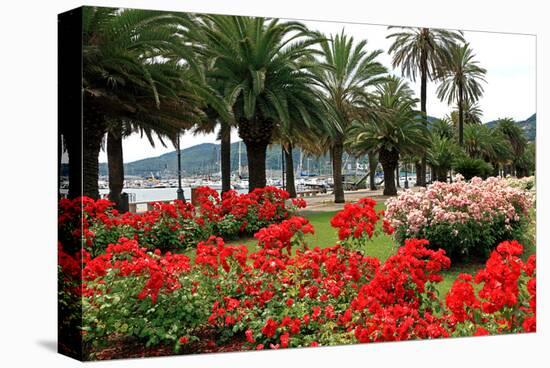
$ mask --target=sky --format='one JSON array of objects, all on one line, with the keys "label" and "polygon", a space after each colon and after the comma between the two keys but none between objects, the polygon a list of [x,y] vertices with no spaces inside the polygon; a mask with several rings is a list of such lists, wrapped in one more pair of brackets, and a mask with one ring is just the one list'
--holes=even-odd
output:
[{"label": "sky", "polygon": [[[536,37],[531,35],[469,31],[464,31],[464,37],[473,49],[480,66],[487,70],[484,94],[478,102],[483,112],[482,121],[486,122],[505,117],[510,117],[516,120],[524,120],[536,112]],[[388,30],[386,26],[329,22],[303,21],[310,28],[329,34],[340,33],[343,29],[346,34],[353,37],[356,41],[367,39],[367,50],[380,49],[384,51],[377,59],[388,68],[390,74],[400,76],[400,70],[391,69],[391,56],[386,53],[393,40],[385,38],[394,30]],[[170,143],[165,148],[158,141],[154,148],[150,146],[147,139],[135,134],[125,139],[123,143],[124,155],[124,162],[130,162],[144,158],[157,156],[175,149]],[[427,95],[427,114],[434,117],[442,117],[452,112],[452,107],[438,100],[436,93],[437,83],[429,81]],[[181,136],[181,149],[202,143],[216,143],[216,134],[195,135],[190,132]],[[420,83],[409,82],[417,97],[419,97]],[[102,151],[99,158],[100,162],[107,162],[106,152]],[[236,130],[232,134],[232,141],[239,140]]]}]

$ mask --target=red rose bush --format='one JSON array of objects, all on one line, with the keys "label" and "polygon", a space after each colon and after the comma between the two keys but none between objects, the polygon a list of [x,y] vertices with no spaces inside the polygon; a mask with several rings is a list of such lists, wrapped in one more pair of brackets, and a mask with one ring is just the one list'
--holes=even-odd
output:
[{"label": "red rose bush", "polygon": [[[444,299],[438,293],[437,284],[442,280],[441,271],[448,269],[452,263],[443,249],[431,249],[428,240],[411,238],[384,262],[364,254],[365,246],[377,231],[391,233],[393,229],[370,198],[345,207],[330,223],[338,230],[339,243],[328,248],[308,247],[307,238],[315,231],[307,219],[289,215],[281,201],[285,195],[267,199],[264,206],[260,197],[248,196],[238,202],[234,193],[219,200],[213,192],[206,192],[197,208],[179,202],[138,218],[144,225],[130,224],[120,216],[113,215],[106,204],[91,204],[84,216],[91,223],[99,217],[124,234],[125,227],[155,226],[154,218],[159,222],[185,218],[212,224],[230,214],[245,228],[252,229],[251,220],[264,224],[253,234],[258,243],[254,250],[242,245],[227,245],[221,236],[210,235],[195,244],[193,253],[185,255],[157,249],[141,244],[142,239],[152,242],[150,233],[133,232],[132,237],[121,237],[96,254],[91,254],[84,236],[85,250],[68,254],[60,245],[60,272],[71,285],[70,290],[82,300],[83,325],[82,330],[87,352],[91,356],[103,347],[116,341],[134,341],[148,347],[158,346],[186,353],[223,350],[252,350],[436,338],[536,331],[536,264],[534,256],[523,262],[520,257],[524,248],[516,241],[504,241],[497,246],[476,276],[459,275]],[[253,205],[256,214],[252,216],[242,209]],[[81,285],[73,282],[80,274],[82,278]],[[278,220],[267,225],[262,221]]]},{"label": "red rose bush", "polygon": [[154,209],[140,214],[129,213],[119,214],[108,200],[102,199],[95,201],[86,197],[80,197],[73,200],[62,199],[60,203],[59,225],[61,242],[65,245],[77,243],[71,247],[78,250],[81,245],[78,239],[82,239],[84,247],[94,256],[104,252],[108,244],[116,243],[121,236],[138,241],[143,246],[152,250],[157,248],[163,251],[185,250],[194,246],[200,241],[208,239],[211,235],[222,236],[224,240],[253,234],[260,229],[273,223],[277,223],[290,217],[296,209],[305,207],[305,202],[296,199],[287,204],[289,197],[287,192],[274,187],[259,188],[250,193],[240,194],[234,191],[228,191],[221,199],[218,192],[208,187],[199,187],[196,191],[198,203],[196,207],[190,203],[177,200],[170,204],[159,202],[154,204]]}]

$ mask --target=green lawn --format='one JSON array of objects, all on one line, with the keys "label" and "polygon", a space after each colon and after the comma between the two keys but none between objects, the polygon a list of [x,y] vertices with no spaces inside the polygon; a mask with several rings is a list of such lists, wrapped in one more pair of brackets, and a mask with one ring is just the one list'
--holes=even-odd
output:
[{"label": "green lawn", "polygon": [[[336,212],[317,212],[305,211],[300,214],[309,219],[315,229],[315,234],[307,236],[308,245],[311,247],[318,246],[322,248],[335,245],[338,240],[336,230],[330,226],[330,219],[334,216]],[[366,254],[377,258],[382,262],[385,261],[388,257],[396,252],[397,246],[390,236],[382,233],[380,235],[372,238],[367,247]],[[478,270],[484,266],[481,262],[474,264],[451,265],[451,269],[442,273],[444,278],[442,282],[438,284],[438,288],[441,298],[445,297],[453,282],[459,273],[468,273],[474,275]],[[248,238],[227,242],[233,245],[241,244],[245,245],[252,251],[256,250],[256,239],[252,238]],[[531,254],[535,253],[535,247],[533,242],[525,247],[525,259]],[[384,205],[380,204],[375,207],[378,210],[384,209]],[[532,229],[534,232],[534,225]]]}]

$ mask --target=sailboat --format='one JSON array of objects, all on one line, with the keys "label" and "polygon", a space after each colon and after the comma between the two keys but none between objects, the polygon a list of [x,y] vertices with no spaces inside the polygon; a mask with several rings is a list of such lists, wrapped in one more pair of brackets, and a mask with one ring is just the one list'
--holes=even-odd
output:
[{"label": "sailboat", "polygon": [[249,185],[249,184],[248,180],[243,180],[242,171],[242,141],[241,139],[238,143],[238,177],[233,186],[235,189],[240,190],[238,189],[244,190],[248,189]]}]

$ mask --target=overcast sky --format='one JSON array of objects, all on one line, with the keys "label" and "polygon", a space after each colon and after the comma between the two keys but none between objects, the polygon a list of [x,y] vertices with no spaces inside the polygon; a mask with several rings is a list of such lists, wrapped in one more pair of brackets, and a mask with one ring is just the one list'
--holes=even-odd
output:
[{"label": "overcast sky", "polygon": [[[485,92],[479,103],[483,111],[482,121],[486,122],[504,117],[509,117],[519,120],[524,120],[536,112],[536,41],[535,36],[511,34],[465,31],[464,36],[473,49],[480,66],[487,68]],[[389,70],[391,74],[400,75],[400,71],[391,69],[391,56],[386,53],[393,40],[385,38],[392,30],[388,31],[387,26],[306,21],[305,24],[311,29],[316,29],[327,34],[340,33],[343,27],[346,34],[353,36],[355,40],[368,39],[367,48],[371,50],[380,49],[384,51],[378,58]],[[124,140],[124,161],[129,162],[162,154],[174,150],[172,146],[164,147],[159,143],[153,149],[146,139],[142,139],[139,135],[134,135]],[[438,84],[430,82],[428,86],[427,112],[430,116],[443,117],[451,111],[452,107],[438,100],[435,93]],[[181,136],[181,147],[186,148],[201,143],[216,142],[216,134],[194,136],[191,132]],[[420,83],[409,83],[419,98]],[[99,162],[106,162],[106,152],[100,152]],[[231,135],[234,141],[239,139],[236,131]]]}]

